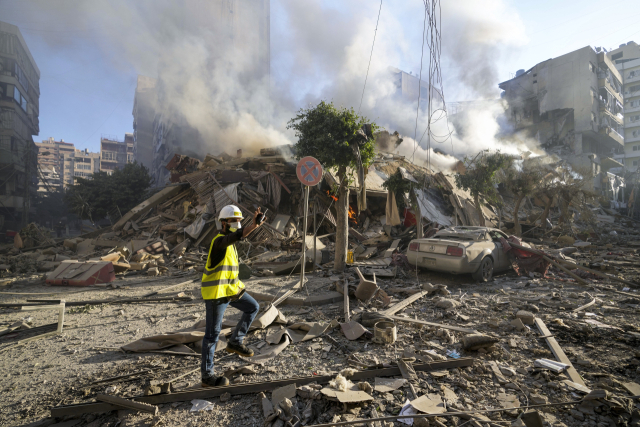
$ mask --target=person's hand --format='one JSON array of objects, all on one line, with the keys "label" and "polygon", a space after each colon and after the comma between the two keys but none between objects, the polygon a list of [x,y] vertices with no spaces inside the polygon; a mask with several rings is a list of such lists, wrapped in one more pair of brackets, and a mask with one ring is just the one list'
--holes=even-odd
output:
[{"label": "person's hand", "polygon": [[259,206],[256,211],[254,213],[253,221],[253,225],[257,227],[261,225],[262,223],[262,221],[258,222],[258,218],[261,214],[261,209]]}]

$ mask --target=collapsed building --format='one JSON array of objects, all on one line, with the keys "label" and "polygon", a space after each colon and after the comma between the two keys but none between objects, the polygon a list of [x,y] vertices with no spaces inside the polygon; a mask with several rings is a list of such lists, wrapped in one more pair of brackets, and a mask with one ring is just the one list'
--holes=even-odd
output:
[{"label": "collapsed building", "polygon": [[[565,159],[576,169],[590,171],[594,177],[590,187],[612,198],[618,195],[618,189],[624,187],[624,179],[609,171],[621,173],[623,165],[613,157],[624,153],[622,77],[603,49],[587,47],[542,62],[527,70],[518,70],[515,77],[499,84],[507,105],[506,116],[516,132],[527,138],[533,138],[549,153]],[[619,195],[624,201],[624,189]]]}]

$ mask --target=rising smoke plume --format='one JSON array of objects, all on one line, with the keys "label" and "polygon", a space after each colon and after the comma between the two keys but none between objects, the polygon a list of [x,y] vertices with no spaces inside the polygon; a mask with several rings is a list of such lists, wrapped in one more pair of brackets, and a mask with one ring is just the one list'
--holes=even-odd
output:
[{"label": "rising smoke plume", "polygon": [[[86,43],[104,52],[112,61],[114,72],[137,73],[160,78],[167,115],[180,114],[201,136],[184,141],[185,152],[196,154],[217,153],[231,147],[251,151],[263,147],[295,142],[294,136],[285,126],[299,108],[317,104],[322,99],[358,110],[362,99],[361,113],[391,131],[398,130],[405,139],[398,151],[421,162],[429,157],[434,167],[447,168],[460,158],[486,148],[499,149],[511,152],[534,148],[534,141],[502,141],[495,136],[501,131],[497,121],[502,109],[498,102],[492,109],[467,110],[460,134],[445,116],[432,125],[433,135],[450,135],[443,144],[432,140],[431,144],[452,156],[427,151],[427,137],[420,139],[427,125],[426,109],[422,108],[418,117],[416,142],[413,138],[416,127],[416,104],[399,98],[389,72],[389,65],[417,73],[419,69],[423,10],[422,2],[386,1],[383,6],[364,96],[362,92],[379,5],[372,1],[358,0],[329,4],[320,0],[271,0],[271,74],[265,73],[260,64],[264,52],[257,40],[260,6],[270,2],[259,0],[61,0],[30,0],[27,6],[2,19],[19,22],[38,21],[43,41],[63,55]],[[442,58],[445,101],[498,97],[496,64],[502,55],[526,41],[520,19],[504,0],[458,0],[442,4]],[[60,28],[78,29],[86,37],[76,38]],[[218,25],[215,15],[224,16],[225,26]],[[428,67],[426,51],[424,69]]]}]

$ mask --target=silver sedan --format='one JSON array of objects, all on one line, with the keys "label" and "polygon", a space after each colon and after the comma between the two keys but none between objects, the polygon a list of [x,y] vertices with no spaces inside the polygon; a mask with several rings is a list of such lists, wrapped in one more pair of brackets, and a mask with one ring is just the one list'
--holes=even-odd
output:
[{"label": "silver sedan", "polygon": [[491,280],[494,272],[507,270],[512,267],[508,255],[504,252],[500,238],[508,238],[506,234],[497,229],[486,227],[454,226],[439,231],[432,237],[411,240],[407,253],[409,264],[431,270],[456,274],[472,274],[477,281],[484,282]]}]

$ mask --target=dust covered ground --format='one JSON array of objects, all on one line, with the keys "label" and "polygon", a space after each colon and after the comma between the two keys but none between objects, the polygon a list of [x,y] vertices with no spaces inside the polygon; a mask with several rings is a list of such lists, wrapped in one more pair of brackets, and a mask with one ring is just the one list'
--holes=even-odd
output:
[{"label": "dust covered ground", "polygon": [[[290,345],[276,358],[262,365],[249,365],[255,373],[233,376],[232,383],[245,383],[314,375],[334,375],[348,366],[349,353],[366,363],[394,363],[399,358],[433,352],[446,359],[449,355],[475,358],[473,366],[436,373],[418,372],[418,379],[411,381],[417,395],[434,393],[446,398],[447,406],[462,410],[485,409],[541,403],[579,400],[586,394],[565,384],[566,376],[533,367],[536,358],[556,359],[535,326],[526,325],[522,331],[512,325],[516,312],[525,310],[542,319],[564,350],[589,389],[607,390],[617,404],[586,404],[538,409],[547,426],[599,426],[632,425],[633,401],[614,397],[631,395],[623,384],[640,381],[640,295],[630,289],[623,295],[610,290],[622,288],[595,277],[590,286],[579,285],[558,271],[549,274],[553,280],[536,277],[517,277],[513,272],[500,274],[487,284],[475,284],[470,277],[406,270],[396,278],[378,279],[378,283],[397,303],[414,292],[440,284],[446,285],[413,303],[395,315],[478,330],[497,341],[493,346],[475,351],[462,350],[463,333],[398,321],[398,340],[393,344],[376,344],[366,335],[354,341],[347,340],[339,327],[326,332],[345,349],[326,337]],[[141,395],[150,380],[165,381],[199,368],[200,357],[147,353],[126,353],[118,348],[136,339],[191,327],[205,315],[197,281],[154,297],[183,295],[191,300],[128,304],[90,304],[66,309],[64,334],[16,345],[17,341],[54,328],[33,329],[57,321],[55,311],[21,311],[15,308],[0,308],[0,327],[7,327],[21,321],[32,327],[0,336],[0,426],[50,425],[65,422],[64,426],[188,426],[193,425],[264,426],[262,405],[256,394],[207,399],[214,403],[210,411],[191,412],[191,402],[160,404],[158,416],[125,410],[56,419],[49,418],[51,407],[93,401],[98,393],[129,397]],[[47,287],[39,278],[3,286],[3,303],[24,302],[27,298],[60,299],[79,301],[139,297],[197,276],[170,277],[117,280],[114,288]],[[373,408],[381,416],[397,415],[407,399],[414,399],[407,383],[393,392],[372,392],[373,402],[345,406],[329,399],[295,399],[299,415],[307,414],[306,425],[371,418]],[[342,302],[316,306],[280,305],[288,323],[343,321]],[[248,290],[275,295],[289,289],[293,278],[273,277],[246,280]],[[336,291],[336,277],[328,270],[309,274],[309,296]],[[508,412],[486,413],[467,425],[511,425],[516,421],[516,409]],[[238,356],[218,352],[216,369],[221,372],[247,365]],[[351,298],[351,318],[357,320],[364,309],[382,309],[379,302],[363,303]],[[200,385],[199,371],[173,382],[177,391]],[[258,348],[268,331],[252,331],[244,342]],[[448,426],[463,425],[467,420],[456,417],[438,417],[438,421]],[[637,277],[637,266],[621,267],[629,280]],[[353,268],[346,271],[352,287],[358,284]],[[639,259],[634,249],[625,254],[631,265]],[[103,382],[96,381],[141,371],[135,376]],[[229,307],[226,318],[237,318],[239,312]],[[594,305],[574,313],[575,309],[595,300]],[[491,369],[490,361],[497,362],[500,376]],[[294,296],[307,297],[305,288]],[[406,425],[394,420],[393,425]]]}]

